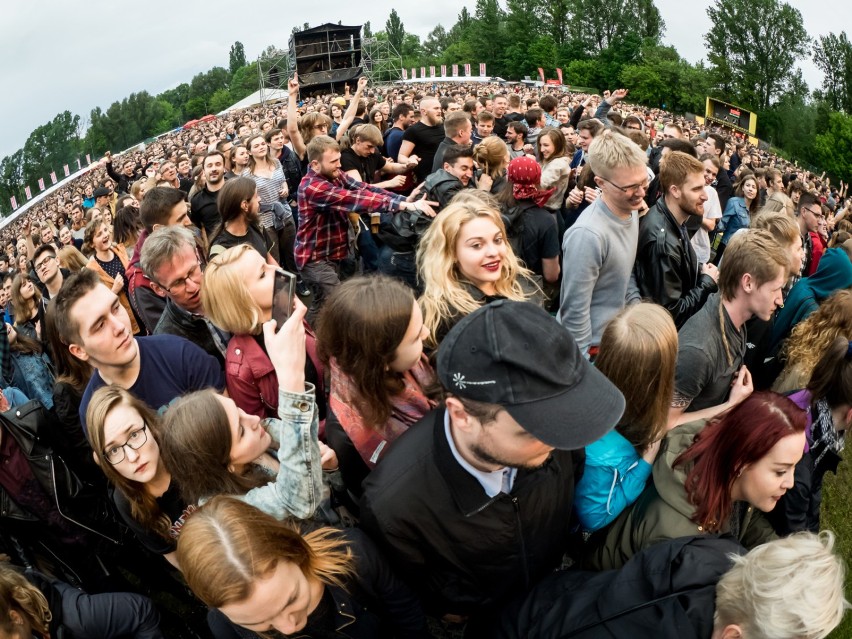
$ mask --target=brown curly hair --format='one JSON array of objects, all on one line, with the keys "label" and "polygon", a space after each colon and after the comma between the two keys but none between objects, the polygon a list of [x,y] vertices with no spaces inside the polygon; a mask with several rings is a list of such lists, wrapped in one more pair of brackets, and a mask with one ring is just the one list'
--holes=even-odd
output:
[{"label": "brown curly hair", "polygon": [[841,337],[852,339],[852,291],[843,289],[833,294],[814,312],[795,326],[783,349],[783,353],[788,365],[800,367],[805,379],[809,379],[817,363],[836,338]]}]

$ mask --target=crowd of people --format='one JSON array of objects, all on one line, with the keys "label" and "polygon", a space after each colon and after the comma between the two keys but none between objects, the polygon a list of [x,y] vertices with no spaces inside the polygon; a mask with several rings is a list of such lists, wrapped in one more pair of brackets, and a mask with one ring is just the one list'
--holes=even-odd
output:
[{"label": "crowd of people", "polygon": [[342,95],[304,96],[294,75],[285,103],[229,113],[98,163],[0,231],[3,323],[0,332],[0,552],[0,628],[5,636],[262,637],[671,637],[766,639],[825,638],[843,618],[845,574],[832,533],[819,526],[823,478],[838,468],[852,414],[852,201],[840,184],[754,146],[734,131],[630,103],[628,89],[583,96],[545,87],[449,84],[370,87],[364,77]]}]

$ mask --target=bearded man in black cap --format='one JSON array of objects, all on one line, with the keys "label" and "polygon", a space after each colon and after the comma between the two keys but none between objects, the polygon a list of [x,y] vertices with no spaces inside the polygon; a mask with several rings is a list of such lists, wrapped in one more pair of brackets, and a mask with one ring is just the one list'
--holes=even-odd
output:
[{"label": "bearded man in black cap", "polygon": [[612,429],[624,411],[624,398],[618,390],[582,356],[573,337],[542,309],[528,303],[500,300],[475,311],[459,322],[442,342],[437,359],[437,374],[445,393],[444,406],[428,415],[399,438],[365,482],[360,522],[385,551],[399,574],[418,592],[429,614],[466,625],[468,636],[476,635],[477,620],[491,615],[509,598],[524,592],[559,565],[569,546],[574,488],[582,472],[585,447]]}]

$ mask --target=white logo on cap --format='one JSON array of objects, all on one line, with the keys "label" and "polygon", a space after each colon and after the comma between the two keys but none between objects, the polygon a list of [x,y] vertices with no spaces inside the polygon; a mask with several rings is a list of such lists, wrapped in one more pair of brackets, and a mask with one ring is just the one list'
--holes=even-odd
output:
[{"label": "white logo on cap", "polygon": [[476,381],[467,381],[464,375],[460,373],[455,373],[453,376],[453,383],[461,390],[465,389],[467,385],[478,386],[482,386],[487,385],[496,384],[496,380]]}]

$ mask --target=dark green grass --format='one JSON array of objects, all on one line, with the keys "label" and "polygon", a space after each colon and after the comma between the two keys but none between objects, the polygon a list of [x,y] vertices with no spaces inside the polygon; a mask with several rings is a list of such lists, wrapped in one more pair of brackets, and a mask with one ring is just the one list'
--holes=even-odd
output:
[{"label": "dark green grass", "polygon": [[[847,459],[840,464],[837,476],[831,475],[826,475],[823,490],[823,500],[821,516],[821,528],[831,530],[835,533],[837,549],[845,561],[847,569],[846,586],[846,595],[848,600],[852,601],[852,470],[849,457],[852,452],[847,448],[845,455]],[[843,623],[830,635],[830,639],[852,639],[852,611],[846,613]]]}]

